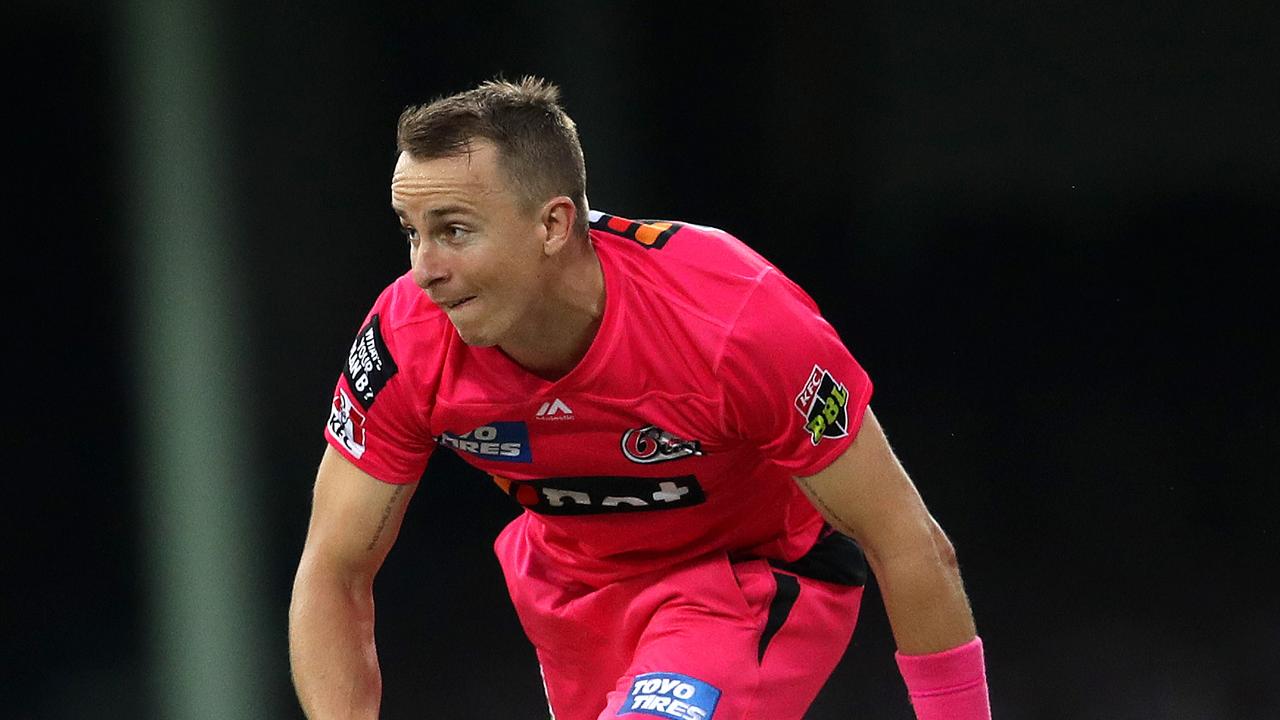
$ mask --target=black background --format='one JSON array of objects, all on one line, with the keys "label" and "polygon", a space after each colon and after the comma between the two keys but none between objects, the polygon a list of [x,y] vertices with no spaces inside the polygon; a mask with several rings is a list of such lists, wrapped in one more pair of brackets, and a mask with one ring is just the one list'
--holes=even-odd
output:
[{"label": "black background", "polygon": [[[1246,718],[1280,715],[1280,608],[1273,587],[1277,553],[1276,259],[1280,230],[1280,77],[1276,10],[1264,2],[920,4],[693,3],[416,3],[412,2],[219,4],[216,84],[229,146],[218,162],[230,184],[231,252],[248,300],[241,332],[252,352],[236,362],[252,392],[231,399],[252,418],[237,442],[248,443],[260,476],[242,479],[262,505],[265,619],[272,675],[262,717],[297,717],[288,677],[285,617],[332,385],[368,304],[406,262],[387,202],[395,119],[402,108],[492,77],[539,73],[558,82],[583,139],[592,207],[627,216],[676,218],[725,228],[758,249],[810,292],[876,382],[875,409],[930,507],[955,542],[987,652],[993,705],[999,718]],[[8,412],[1,715],[26,718],[154,717],[144,679],[149,671],[138,439],[142,428],[130,322],[131,238],[123,209],[131,192],[118,17],[98,4],[20,2],[5,11],[10,161],[7,168]],[[508,604],[488,545],[515,508],[455,458],[438,452],[377,586],[385,717],[542,717],[537,665]],[[851,650],[808,717],[910,718],[879,597],[870,594]]]}]

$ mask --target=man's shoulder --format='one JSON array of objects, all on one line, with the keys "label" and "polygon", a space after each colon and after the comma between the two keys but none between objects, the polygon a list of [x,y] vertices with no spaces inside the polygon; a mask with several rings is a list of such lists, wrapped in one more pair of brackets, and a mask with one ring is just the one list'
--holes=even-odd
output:
[{"label": "man's shoulder", "polygon": [[730,325],[766,274],[777,271],[773,265],[736,237],[715,227],[673,220],[635,220],[593,210],[591,226],[593,239],[598,249],[651,304],[668,306],[669,318],[700,317],[716,325]]},{"label": "man's shoulder", "polygon": [[661,259],[660,267],[669,271],[675,271],[687,267],[706,269],[708,264],[725,272],[746,273],[753,276],[772,266],[767,260],[737,237],[717,227],[670,219],[632,219],[599,211],[590,211],[590,227],[598,236],[611,238],[627,247],[638,255]]},{"label": "man's shoulder", "polygon": [[780,323],[798,323],[805,326],[825,322],[817,305],[809,294],[772,263],[744,242],[726,231],[710,226],[671,220],[635,220],[592,211],[592,228],[597,240],[627,259],[626,272],[630,277],[648,285],[669,302],[691,312],[699,312],[758,342],[766,342]]}]

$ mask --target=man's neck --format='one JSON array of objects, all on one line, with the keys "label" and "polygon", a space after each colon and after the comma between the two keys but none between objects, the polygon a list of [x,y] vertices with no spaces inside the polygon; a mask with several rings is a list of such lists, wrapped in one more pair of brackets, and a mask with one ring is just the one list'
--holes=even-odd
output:
[{"label": "man's neck", "polygon": [[531,315],[515,337],[499,345],[500,349],[518,364],[533,374],[550,381],[557,380],[572,371],[587,353],[600,327],[606,301],[602,269],[593,247],[585,241],[582,248],[557,276],[547,295],[548,300],[538,311]]}]

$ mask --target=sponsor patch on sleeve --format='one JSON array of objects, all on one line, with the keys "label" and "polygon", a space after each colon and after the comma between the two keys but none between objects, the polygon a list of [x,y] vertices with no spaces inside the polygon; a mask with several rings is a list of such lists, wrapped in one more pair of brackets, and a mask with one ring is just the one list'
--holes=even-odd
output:
[{"label": "sponsor patch on sleeve", "polygon": [[631,688],[616,715],[644,714],[672,720],[708,720],[712,717],[721,694],[720,690],[709,684],[692,677],[676,673],[654,672],[638,675],[634,678]]},{"label": "sponsor patch on sleeve", "polygon": [[365,451],[365,416],[342,388],[339,388],[333,397],[331,412],[327,428],[332,437],[358,460]]},{"label": "sponsor patch on sleeve", "polygon": [[351,347],[343,373],[360,406],[367,410],[373,403],[378,393],[397,372],[397,367],[388,350],[380,331],[380,318],[376,313],[359,332]]},{"label": "sponsor patch on sleeve", "polygon": [[795,407],[805,419],[804,429],[809,433],[811,442],[815,447],[823,438],[838,438],[848,436],[848,415],[847,406],[849,398],[847,388],[840,383],[826,370],[815,364],[807,381],[795,400]]}]

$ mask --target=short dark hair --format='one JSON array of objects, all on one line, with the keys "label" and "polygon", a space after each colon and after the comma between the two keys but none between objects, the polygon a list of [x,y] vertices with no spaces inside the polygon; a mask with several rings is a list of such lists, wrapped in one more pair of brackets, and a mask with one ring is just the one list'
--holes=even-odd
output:
[{"label": "short dark hair", "polygon": [[436,99],[427,104],[408,107],[400,115],[397,131],[397,150],[419,159],[450,157],[469,152],[471,142],[480,137],[493,143],[498,150],[499,162],[512,185],[530,208],[553,196],[564,195],[572,199],[577,210],[577,229],[585,235],[587,224],[585,162],[574,123],[559,104],[561,90],[554,84],[536,76],[525,76],[517,84],[498,78],[484,82],[471,90]]}]

